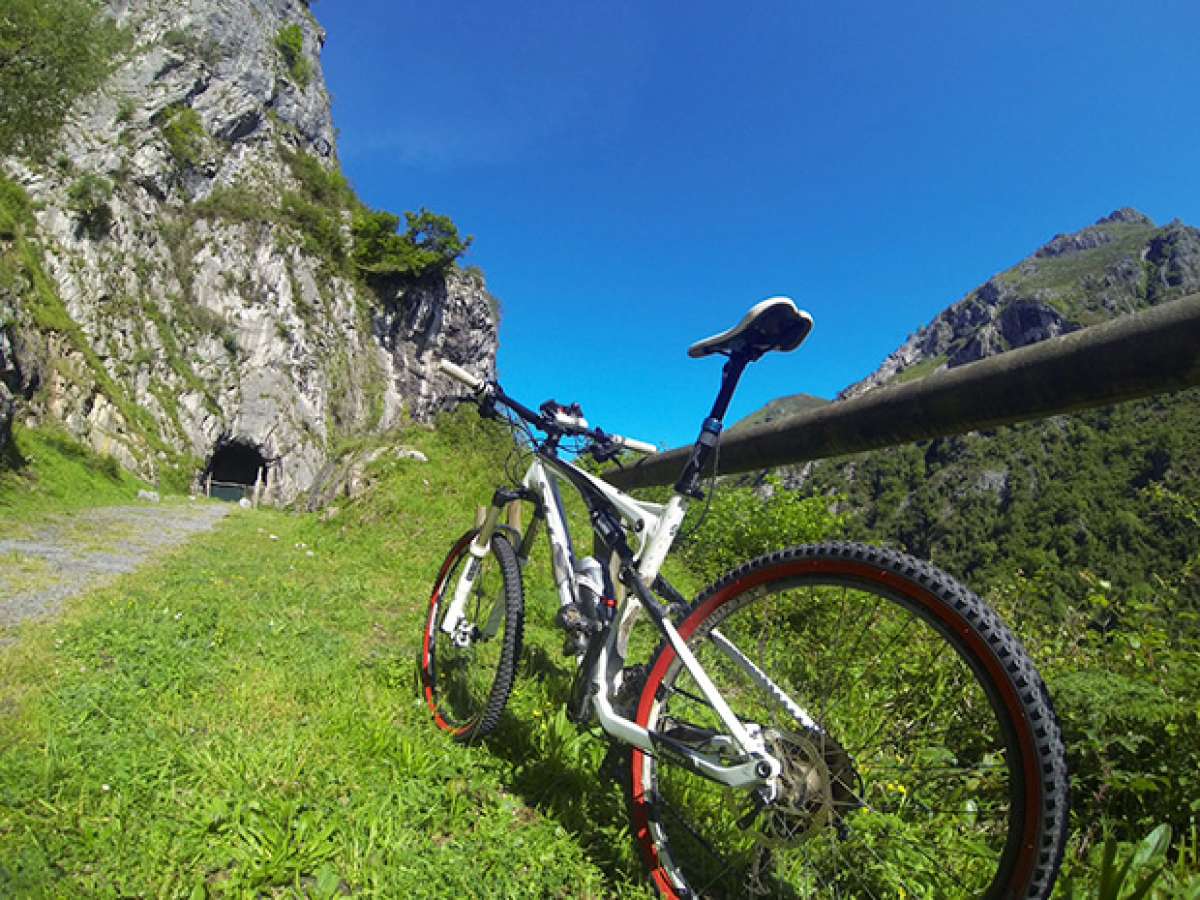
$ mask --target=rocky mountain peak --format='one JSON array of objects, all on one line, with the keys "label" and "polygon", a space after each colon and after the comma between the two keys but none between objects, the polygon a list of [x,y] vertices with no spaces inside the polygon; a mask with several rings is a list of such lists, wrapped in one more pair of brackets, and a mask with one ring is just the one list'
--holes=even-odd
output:
[{"label": "rocky mountain peak", "polygon": [[1200,230],[1175,221],[1162,228],[1133,208],[1123,208],[1076,232],[1056,235],[1031,256],[995,276],[935,317],[888,357],[874,374],[842,391],[840,398],[852,397],[881,385],[909,380],[1052,337],[1200,290]]},{"label": "rocky mountain peak", "polygon": [[1124,223],[1146,225],[1153,227],[1155,224],[1152,219],[1137,210],[1130,207],[1123,207],[1098,220],[1095,225],[1101,225],[1113,223]]}]

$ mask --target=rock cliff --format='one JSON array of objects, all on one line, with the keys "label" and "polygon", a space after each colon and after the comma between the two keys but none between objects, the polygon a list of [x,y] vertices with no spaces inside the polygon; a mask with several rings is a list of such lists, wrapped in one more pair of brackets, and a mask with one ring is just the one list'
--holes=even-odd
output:
[{"label": "rock cliff", "polygon": [[237,448],[260,462],[279,501],[289,501],[307,488],[340,437],[387,428],[404,414],[427,420],[455,389],[431,367],[440,356],[481,373],[494,372],[497,331],[495,308],[479,273],[450,268],[370,286],[350,261],[352,212],[360,205],[338,172],[330,103],[318,61],[325,33],[301,0],[109,0],[106,7],[128,36],[128,45],[104,85],[75,104],[48,157],[3,159],[5,214],[0,224],[0,433],[8,416],[62,423],[72,434],[147,478],[188,481],[209,472],[222,449]]}]

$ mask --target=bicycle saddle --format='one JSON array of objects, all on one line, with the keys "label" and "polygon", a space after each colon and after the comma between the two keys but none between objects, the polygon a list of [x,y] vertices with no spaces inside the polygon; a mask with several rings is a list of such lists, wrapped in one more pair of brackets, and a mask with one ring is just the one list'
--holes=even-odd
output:
[{"label": "bicycle saddle", "polygon": [[788,352],[798,347],[809,334],[813,326],[813,319],[807,312],[798,309],[789,297],[772,297],[755,304],[737,325],[728,330],[695,343],[688,349],[688,355],[694,359],[717,353],[748,352],[755,358],[773,350]]}]

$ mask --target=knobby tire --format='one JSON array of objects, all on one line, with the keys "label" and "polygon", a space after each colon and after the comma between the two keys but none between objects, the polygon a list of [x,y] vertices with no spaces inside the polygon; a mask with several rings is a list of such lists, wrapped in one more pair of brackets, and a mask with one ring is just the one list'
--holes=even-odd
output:
[{"label": "knobby tire", "polygon": [[473,641],[468,648],[460,648],[439,628],[452,599],[459,575],[473,559],[469,549],[478,531],[472,529],[452,547],[440,569],[431,594],[420,656],[421,690],[436,725],[461,742],[473,742],[494,731],[511,692],[522,645],[524,613],[520,566],[508,537],[501,530],[494,533],[488,554],[480,561],[481,571],[466,610],[467,619],[478,629],[485,627],[498,603],[504,608],[497,611],[499,629],[496,635]]},{"label": "knobby tire", "polygon": [[[633,834],[656,890],[666,897],[1049,897],[1067,836],[1068,788],[1063,743],[1045,688],[1022,646],[981,599],[929,564],[889,550],[845,542],[786,549],[757,559],[728,574],[702,593],[679,623],[678,629],[741,720],[762,726],[784,767],[788,786],[777,803],[754,809],[749,791],[728,789],[671,763],[670,755],[631,750],[629,794]],[[649,665],[634,717],[642,727],[691,737],[725,732],[669,644],[663,643]],[[715,628],[792,698],[792,707],[748,675],[711,636]],[[809,724],[792,712],[798,705]]]}]

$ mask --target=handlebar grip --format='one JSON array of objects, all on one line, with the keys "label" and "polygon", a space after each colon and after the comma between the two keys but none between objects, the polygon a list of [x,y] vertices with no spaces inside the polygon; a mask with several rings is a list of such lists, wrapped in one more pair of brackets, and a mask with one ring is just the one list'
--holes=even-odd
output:
[{"label": "handlebar grip", "polygon": [[442,372],[465,384],[476,391],[480,390],[487,384],[485,380],[474,375],[450,361],[441,358],[437,363],[437,368]]},{"label": "handlebar grip", "polygon": [[612,435],[611,438],[622,447],[626,449],[649,454],[655,454],[659,452],[657,446],[646,442],[618,435]]}]

